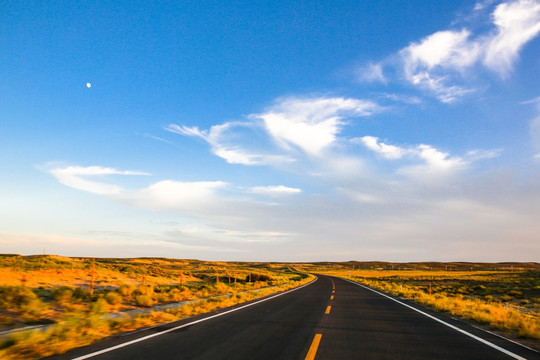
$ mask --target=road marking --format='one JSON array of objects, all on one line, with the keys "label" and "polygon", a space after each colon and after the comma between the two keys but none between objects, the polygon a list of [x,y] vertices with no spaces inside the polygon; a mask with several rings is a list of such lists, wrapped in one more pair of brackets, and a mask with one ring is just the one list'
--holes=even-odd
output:
[{"label": "road marking", "polygon": [[325,314],[329,314],[331,309],[331,306],[327,306],[325,313]]},{"label": "road marking", "polygon": [[[156,333],[114,346],[100,350],[95,352],[72,359],[73,360],[83,360],[112,351],[118,349],[146,340],[183,328],[202,322],[218,317],[264,302],[295,291],[305,287],[314,283],[318,280],[317,276],[316,279],[306,284],[288,291],[279,294],[233,309],[201,319],[185,324],[157,333]],[[161,325],[163,326],[169,324],[167,323]]]},{"label": "road marking", "polygon": [[331,300],[335,299],[334,298],[334,295],[332,295],[330,299]]},{"label": "road marking", "polygon": [[316,334],[312,343],[310,347],[307,355],[305,359],[306,360],[314,360],[315,358],[316,353],[322,337],[322,334]]},{"label": "road marking", "polygon": [[376,293],[398,303],[411,309],[446,326],[451,328],[459,332],[495,349],[506,354],[515,359],[522,360],[527,360],[524,358],[507,350],[479,337],[459,328],[442,320],[437,318],[418,309],[389,296],[383,293],[358,283],[346,279],[342,279],[344,280],[361,287]]}]

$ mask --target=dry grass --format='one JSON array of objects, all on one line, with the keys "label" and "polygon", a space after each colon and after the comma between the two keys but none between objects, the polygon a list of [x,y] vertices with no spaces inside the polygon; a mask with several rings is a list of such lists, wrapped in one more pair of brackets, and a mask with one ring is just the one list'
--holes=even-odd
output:
[{"label": "dry grass", "polygon": [[411,299],[421,304],[486,325],[496,329],[513,333],[521,337],[540,340],[540,299],[536,296],[540,290],[540,273],[528,271],[445,271],[411,270],[404,271],[390,270],[347,270],[343,269],[335,270],[326,269],[323,273],[349,279],[400,297]]},{"label": "dry grass", "polygon": [[[83,346],[110,335],[171,321],[237,304],[303,284],[310,280],[310,276],[293,273],[286,265],[250,263],[219,263],[190,260],[158,259],[96,259],[94,267],[91,259],[50,256],[21,257],[0,255],[0,330],[42,323],[50,324],[42,330],[23,331],[0,337],[0,359],[35,359],[62,353],[75,347]],[[171,308],[153,308],[152,305],[189,301]],[[89,293],[92,271],[94,275],[94,294]]]}]

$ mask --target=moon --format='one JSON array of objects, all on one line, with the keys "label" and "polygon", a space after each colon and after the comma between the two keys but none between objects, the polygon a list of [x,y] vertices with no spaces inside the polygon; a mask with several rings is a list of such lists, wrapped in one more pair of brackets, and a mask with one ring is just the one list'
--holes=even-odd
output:
[{"label": "moon", "polygon": [[87,82],[89,83],[86,83],[86,87],[89,88],[92,86],[91,83]]}]

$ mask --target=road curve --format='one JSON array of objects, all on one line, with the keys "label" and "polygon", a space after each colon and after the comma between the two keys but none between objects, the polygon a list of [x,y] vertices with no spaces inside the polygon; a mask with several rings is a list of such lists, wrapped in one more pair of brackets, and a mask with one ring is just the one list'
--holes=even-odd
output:
[{"label": "road curve", "polygon": [[[482,359],[540,359],[538,353],[468,326],[447,317],[410,304],[424,312],[442,319],[446,325],[380,294],[342,279],[319,275],[318,280],[307,286],[250,306],[241,305],[233,308],[237,311],[224,310],[179,321],[128,335],[111,337],[92,345],[74,350],[62,355],[49,358],[54,360],[75,359],[246,359],[317,359]],[[468,335],[447,325],[461,327]],[[483,342],[472,337],[481,337]]]}]

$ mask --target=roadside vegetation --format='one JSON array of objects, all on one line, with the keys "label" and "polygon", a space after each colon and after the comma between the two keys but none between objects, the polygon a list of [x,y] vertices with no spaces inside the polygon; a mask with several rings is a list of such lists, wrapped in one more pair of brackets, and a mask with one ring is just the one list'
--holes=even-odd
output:
[{"label": "roadside vegetation", "polygon": [[50,255],[34,256],[0,255],[0,359],[35,359],[65,352],[73,348],[86,345],[107,336],[176,320],[245,302],[307,283],[314,278],[310,275],[295,272],[287,264],[253,263],[230,263],[155,258],[113,259],[71,258]]},{"label": "roadside vegetation", "polygon": [[[406,264],[350,262],[346,263],[321,263],[302,267],[306,271],[323,273],[348,279],[405,299],[409,299],[437,310],[468,319],[496,330],[507,332],[519,337],[540,340],[540,265],[535,263],[495,264],[447,263],[414,263]],[[537,340],[535,348],[540,344]]]}]

